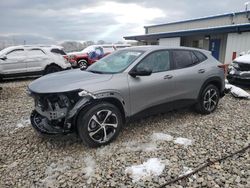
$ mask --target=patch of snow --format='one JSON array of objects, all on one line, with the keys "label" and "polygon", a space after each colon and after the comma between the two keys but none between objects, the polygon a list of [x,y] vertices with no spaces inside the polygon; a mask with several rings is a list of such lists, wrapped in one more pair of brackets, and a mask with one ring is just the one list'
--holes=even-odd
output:
[{"label": "patch of snow", "polygon": [[148,152],[157,150],[158,149],[156,144],[154,143],[142,143],[134,141],[129,141],[131,142],[127,142],[123,145],[125,145],[125,150],[130,151],[144,151]]},{"label": "patch of snow", "polygon": [[230,84],[226,84],[225,87],[226,89],[230,90],[231,93],[234,97],[239,98],[243,98],[250,99],[250,94],[244,90],[236,86]]},{"label": "patch of snow", "polygon": [[163,171],[165,167],[165,165],[162,161],[157,158],[150,158],[152,159],[148,159],[148,161],[143,163],[144,164],[132,166],[125,169],[125,173],[130,176],[133,180],[133,182],[138,182],[136,181],[142,180],[148,177],[157,176],[159,176]]},{"label": "patch of snow", "polygon": [[240,74],[242,76],[247,75],[245,76],[249,76],[250,75],[250,71],[241,71]]},{"label": "patch of snow", "polygon": [[83,169],[83,172],[85,173],[84,177],[85,175],[85,178],[91,178],[95,173],[95,169],[96,165],[95,161],[92,157],[88,156],[89,157],[84,158],[84,162],[86,167]]},{"label": "patch of snow", "polygon": [[244,54],[244,55],[237,57],[234,61],[243,63],[250,64],[250,54]]},{"label": "patch of snow", "polygon": [[26,126],[21,123],[19,123],[15,126],[18,128],[22,128]]},{"label": "patch of snow", "polygon": [[171,135],[163,133],[154,133],[151,135],[151,139],[154,141],[159,141],[157,140],[166,141],[172,141],[173,139],[173,137]]},{"label": "patch of snow", "polygon": [[186,146],[192,145],[193,140],[192,142],[192,140],[185,138],[179,137],[175,139],[174,142],[174,143]]},{"label": "patch of snow", "polygon": [[17,129],[27,127],[31,124],[30,119],[26,118],[26,119],[22,118],[20,121],[20,122],[17,123],[16,127]]},{"label": "patch of snow", "polygon": [[47,168],[45,172],[45,178],[41,180],[41,186],[48,187],[57,187],[57,178],[59,174],[62,174],[71,169],[70,164],[73,160],[73,158],[71,157],[67,157],[62,161],[57,162],[59,163],[51,163]]},{"label": "patch of snow", "polygon": [[113,144],[115,143],[111,143],[111,144],[97,148],[96,149],[96,154],[100,156],[111,156],[113,153],[113,146],[114,148]]},{"label": "patch of snow", "polygon": [[235,69],[234,71],[233,69],[229,71],[229,74],[233,75],[234,73],[235,75]]}]

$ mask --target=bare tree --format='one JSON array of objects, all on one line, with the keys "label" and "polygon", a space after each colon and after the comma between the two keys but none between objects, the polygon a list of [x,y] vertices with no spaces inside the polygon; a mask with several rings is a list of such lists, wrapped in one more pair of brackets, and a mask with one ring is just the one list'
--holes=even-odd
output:
[{"label": "bare tree", "polygon": [[96,42],[98,43],[97,44],[101,45],[106,43],[105,42],[104,40],[100,40]]}]

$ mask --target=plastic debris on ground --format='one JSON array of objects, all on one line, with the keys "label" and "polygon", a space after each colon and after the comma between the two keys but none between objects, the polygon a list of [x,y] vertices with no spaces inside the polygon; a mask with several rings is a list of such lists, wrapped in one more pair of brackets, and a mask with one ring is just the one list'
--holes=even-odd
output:
[{"label": "plastic debris on ground", "polygon": [[241,98],[250,99],[250,94],[244,90],[236,86],[230,84],[226,84],[225,87],[226,90],[230,90],[229,91],[233,96],[237,98]]}]

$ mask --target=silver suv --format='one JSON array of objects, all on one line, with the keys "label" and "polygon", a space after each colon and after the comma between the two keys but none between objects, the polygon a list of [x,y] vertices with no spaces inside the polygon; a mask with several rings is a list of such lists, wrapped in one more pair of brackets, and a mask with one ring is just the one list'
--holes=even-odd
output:
[{"label": "silver suv", "polygon": [[71,64],[63,57],[63,53],[66,55],[62,50],[61,47],[52,45],[53,46],[37,45],[24,45],[22,46],[14,46],[3,49],[0,53],[0,79],[14,77],[21,77],[46,74],[62,70],[71,68]]},{"label": "silver suv", "polygon": [[116,138],[120,131],[123,124],[132,118],[170,110],[190,105],[194,105],[196,110],[203,114],[209,114],[215,110],[220,99],[223,95],[224,91],[224,72],[222,64],[212,57],[209,52],[190,48],[177,48],[173,49],[156,46],[145,46],[119,50],[93,64],[86,70],[82,70],[78,69],[65,72],[51,74],[40,78],[32,82],[28,87],[29,94],[34,98],[35,104],[35,109],[31,115],[32,126],[39,132],[43,134],[56,134],[73,132],[77,132],[84,143],[92,147],[96,147],[110,142]]}]

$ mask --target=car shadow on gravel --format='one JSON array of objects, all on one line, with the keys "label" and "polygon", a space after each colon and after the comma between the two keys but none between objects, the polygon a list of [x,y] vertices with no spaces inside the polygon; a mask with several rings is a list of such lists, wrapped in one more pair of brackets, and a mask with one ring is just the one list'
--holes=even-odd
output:
[{"label": "car shadow on gravel", "polygon": [[14,82],[16,83],[24,81],[33,81],[35,79],[40,78],[37,76],[33,77],[29,77],[23,78],[13,78],[2,80],[0,82],[1,84],[5,83],[9,83]]},{"label": "car shadow on gravel", "polygon": [[134,119],[125,124],[125,127],[130,127],[132,126],[139,127],[146,126],[142,123],[152,122],[156,121],[156,122],[160,120],[167,119],[168,119],[174,116],[177,117],[175,116],[183,115],[188,113],[193,114],[195,114],[194,109],[193,111],[192,107],[187,107],[185,108],[177,109],[169,111],[170,112],[160,113],[144,117]]},{"label": "car shadow on gravel", "polygon": [[70,148],[80,146],[84,146],[81,141],[77,134],[73,133],[62,135],[42,135],[38,133],[34,130],[31,131],[33,131],[32,135],[29,136],[31,137],[35,137],[37,144],[42,144],[46,145],[46,148],[50,150],[51,149],[55,150],[55,152],[58,150],[64,149],[65,150],[70,150]]},{"label": "car shadow on gravel", "polygon": [[[168,120],[181,116],[188,113],[195,113],[189,108],[183,108],[185,109],[180,109],[171,111],[166,113],[157,114],[149,116],[148,117],[135,119],[125,124],[123,129],[122,129],[121,133],[118,137],[112,144],[116,144],[119,145],[123,143],[123,142],[127,140],[131,140],[131,136],[133,139],[133,135],[139,132],[140,132],[146,136],[149,128],[151,130],[152,126],[151,125],[157,122]],[[42,142],[46,144],[48,149],[50,149],[61,150],[62,148],[66,150],[72,147],[81,147],[85,149],[83,150],[92,149],[84,145],[79,137],[76,133],[72,133],[63,135],[42,135],[38,133],[36,133],[36,137],[38,135]],[[104,147],[106,146],[101,146]]]}]

